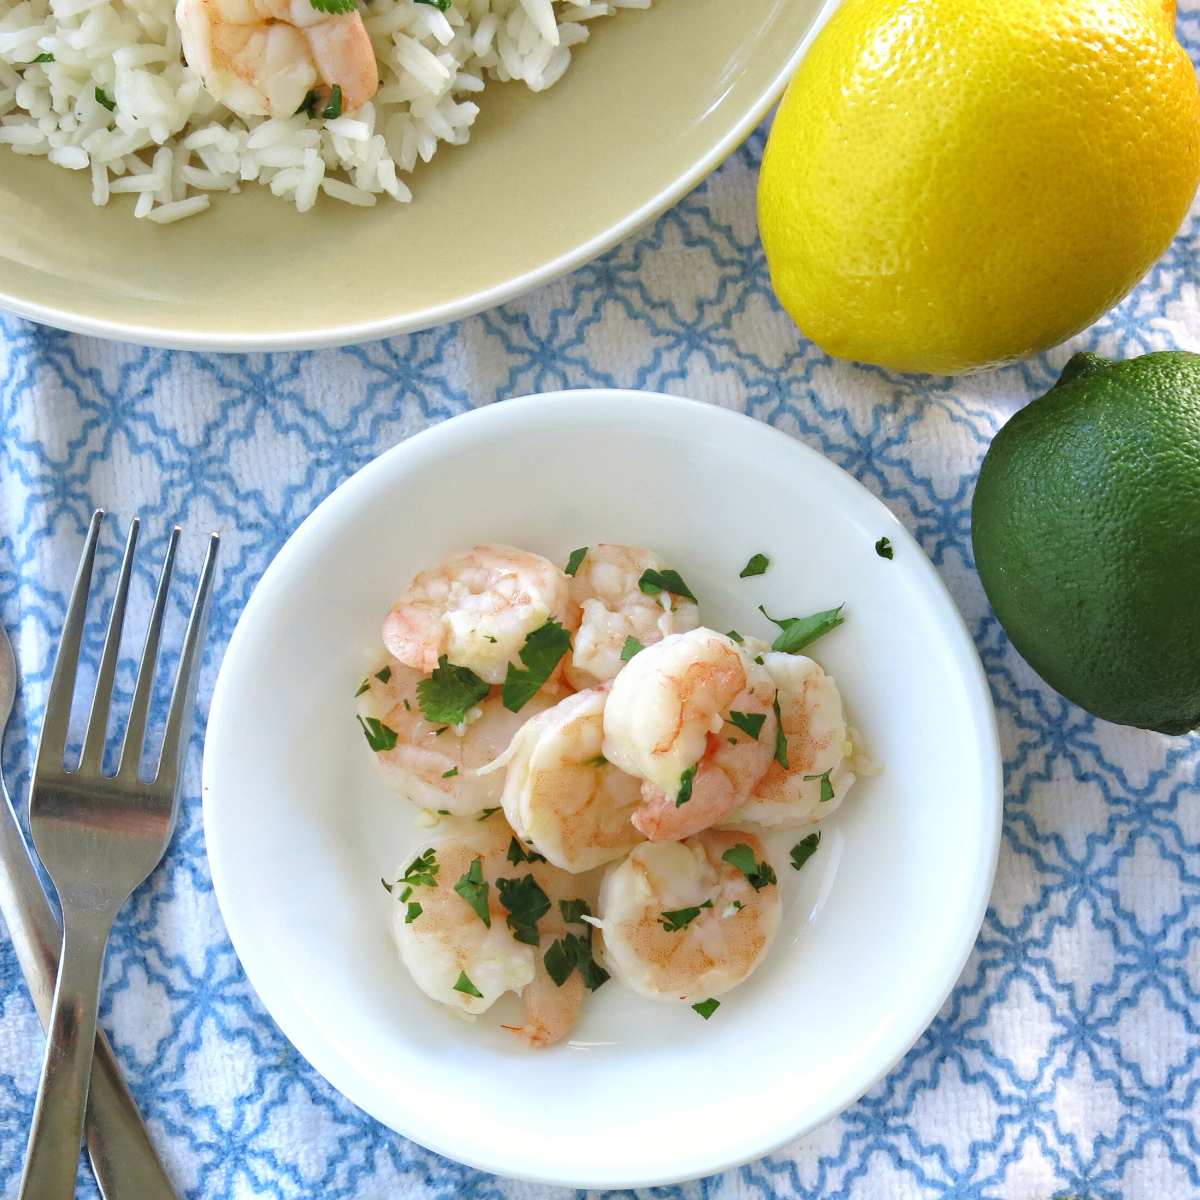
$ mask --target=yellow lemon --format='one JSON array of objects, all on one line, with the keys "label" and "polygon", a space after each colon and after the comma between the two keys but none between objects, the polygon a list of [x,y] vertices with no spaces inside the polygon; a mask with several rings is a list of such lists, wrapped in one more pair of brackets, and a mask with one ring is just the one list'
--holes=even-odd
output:
[{"label": "yellow lemon", "polygon": [[785,94],[768,141],[759,183],[759,227],[777,296],[804,332],[829,353],[907,371],[960,372],[1037,353],[1080,331],[1125,295],[1166,248],[1186,215],[1200,179],[1200,92],[1191,62],[1174,35],[1174,5],[1160,0],[846,0],[814,43]]}]

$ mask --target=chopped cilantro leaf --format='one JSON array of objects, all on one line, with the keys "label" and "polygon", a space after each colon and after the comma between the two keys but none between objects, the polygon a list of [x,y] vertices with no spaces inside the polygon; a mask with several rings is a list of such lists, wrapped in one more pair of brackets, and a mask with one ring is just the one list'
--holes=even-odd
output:
[{"label": "chopped cilantro leaf", "polygon": [[589,903],[583,899],[575,899],[573,900],[559,900],[559,906],[560,912],[565,923],[580,923],[583,916],[590,915],[591,911]]},{"label": "chopped cilantro leaf", "polygon": [[550,900],[531,874],[517,879],[498,878],[497,887],[501,902],[508,910],[507,925],[517,940],[526,944],[537,945],[539,941],[537,922],[550,910]]},{"label": "chopped cilantro leaf", "polygon": [[681,930],[687,927],[700,913],[704,909],[709,909],[713,907],[713,903],[711,899],[698,906],[692,906],[677,910],[663,911],[657,922],[668,932]]},{"label": "chopped cilantro leaf", "polygon": [[799,871],[817,850],[821,836],[819,831],[808,835],[791,849],[791,865],[795,870]]},{"label": "chopped cilantro leaf", "polygon": [[562,987],[576,966],[574,942],[564,937],[553,942],[546,952],[543,959],[547,972],[557,987]]},{"label": "chopped cilantro leaf", "polygon": [[771,564],[769,558],[764,554],[756,553],[749,560],[738,576],[743,579],[764,575]]},{"label": "chopped cilantro leaf", "polygon": [[736,643],[740,644],[744,644],[744,637],[737,631],[732,629],[725,635]]},{"label": "chopped cilantro leaf", "polygon": [[94,89],[94,96],[97,102],[109,112],[115,111],[116,103],[101,87],[97,86]]},{"label": "chopped cilantro leaf", "polygon": [[517,713],[545,683],[571,646],[570,633],[552,617],[548,622],[530,634],[518,655],[526,669],[522,670],[509,663],[502,693],[504,708]]},{"label": "chopped cilantro leaf", "polygon": [[777,882],[776,873],[769,863],[756,861],[754,853],[747,843],[738,843],[722,854],[722,860],[729,863],[744,874],[756,891]]},{"label": "chopped cilantro leaf", "polygon": [[427,4],[438,9],[443,12],[448,11],[452,5],[452,0],[414,0],[417,3]]},{"label": "chopped cilantro leaf", "polygon": [[357,716],[356,718],[362,728],[367,741],[372,751],[379,752],[389,751],[397,745],[398,733],[377,718]]},{"label": "chopped cilantro leaf", "polygon": [[894,559],[894,552],[892,544],[889,538],[885,536],[880,538],[875,544],[875,552],[879,557],[890,560]]},{"label": "chopped cilantro leaf", "polygon": [[459,978],[453,986],[453,990],[478,998],[482,998],[482,994],[471,981],[465,972],[460,972]]},{"label": "chopped cilantro leaf", "polygon": [[403,888],[399,898],[402,902],[409,900],[414,886],[436,887],[440,867],[436,859],[436,851],[430,848],[417,857],[407,868],[402,876],[392,884],[388,884],[385,879],[380,881],[389,893],[394,893],[394,888]]},{"label": "chopped cilantro leaf", "polygon": [[354,0],[310,0],[312,7],[318,11],[331,14],[339,14],[351,12],[355,7]]},{"label": "chopped cilantro leaf", "polygon": [[729,720],[733,725],[753,739],[757,741],[766,719],[765,713],[752,714],[731,710]]},{"label": "chopped cilantro leaf", "polygon": [[456,777],[459,773],[458,767],[454,767],[444,772],[443,771],[441,778],[446,779]]},{"label": "chopped cilantro leaf", "polygon": [[632,636],[628,636],[625,641],[621,654],[621,661],[628,662],[645,647],[638,639]]},{"label": "chopped cilantro leaf", "polygon": [[407,906],[405,920],[404,924],[411,924],[422,914],[423,909],[420,903],[414,902],[410,902]]},{"label": "chopped cilantro leaf", "polygon": [[292,115],[299,115],[304,112],[309,118],[314,117],[316,105],[319,99],[319,93],[315,90],[309,90],[300,104]]},{"label": "chopped cilantro leaf", "polygon": [[404,710],[411,712],[412,708],[410,701],[406,698],[403,702]]},{"label": "chopped cilantro leaf", "polygon": [[369,679],[364,679],[354,694],[355,699],[370,690],[370,684]]},{"label": "chopped cilantro leaf", "polygon": [[681,774],[680,785],[676,798],[676,808],[681,807],[691,799],[694,780],[699,764],[694,764]]},{"label": "chopped cilantro leaf", "polygon": [[789,766],[787,737],[783,727],[780,705],[777,690],[773,703],[773,710],[776,722],[774,760],[787,771]]},{"label": "chopped cilantro leaf", "polygon": [[452,665],[443,654],[430,678],[420,682],[417,687],[417,700],[428,722],[449,725],[459,725],[465,721],[467,711],[487,697],[490,686],[468,668]]},{"label": "chopped cilantro leaf", "polygon": [[[321,114],[322,119],[331,120],[341,117],[343,109],[343,93],[340,85],[333,84],[329,100]],[[344,2],[344,0],[325,0],[326,3],[332,3]]]},{"label": "chopped cilantro leaf", "polygon": [[574,550],[571,552],[564,570],[568,576],[574,577],[582,564],[588,552],[589,547],[583,547]]},{"label": "chopped cilantro leaf", "polygon": [[499,807],[493,807],[489,808],[482,810],[477,820],[482,821],[486,820],[499,811]]},{"label": "chopped cilantro leaf", "polygon": [[450,810],[444,809],[438,809],[436,811],[438,815],[451,815]]},{"label": "chopped cilantro leaf", "polygon": [[489,634],[485,634],[484,636],[487,641],[491,644],[497,644],[498,639],[493,636]]},{"label": "chopped cilantro leaf", "polygon": [[608,765],[608,759],[602,754],[600,754],[586,761],[584,765],[596,768],[602,767]]},{"label": "chopped cilantro leaf", "polygon": [[31,64],[43,64],[56,62],[53,54],[48,52],[44,52],[37,55],[34,59],[30,60]]},{"label": "chopped cilantro leaf", "polygon": [[720,1006],[720,1002],[712,997],[701,1002],[691,1005],[692,1009],[700,1015],[703,1019],[708,1020]]},{"label": "chopped cilantro leaf", "polygon": [[820,780],[820,788],[819,803],[828,803],[836,797],[830,777],[833,767],[823,773],[806,775],[802,778],[807,781],[814,780]]},{"label": "chopped cilantro leaf", "polygon": [[381,670],[375,673],[374,678],[385,684],[389,682],[393,671],[389,665],[385,665]]},{"label": "chopped cilantro leaf", "polygon": [[756,664],[760,665],[764,665],[764,659],[762,655],[757,655],[754,660]]},{"label": "chopped cilantro leaf", "polygon": [[670,569],[659,570],[647,569],[639,579],[639,589],[645,594],[654,596],[664,591],[697,603],[696,598],[678,572]]},{"label": "chopped cilantro leaf", "polygon": [[491,920],[488,902],[489,885],[484,878],[482,872],[482,857],[476,857],[454,887],[455,892],[473,909],[487,928],[491,928]]},{"label": "chopped cilantro leaf", "polygon": [[771,617],[762,605],[760,610],[766,618],[782,630],[772,644],[772,650],[788,653],[797,653],[820,637],[843,623],[845,619],[841,614],[844,604],[836,608],[822,611],[806,617],[777,619]]},{"label": "chopped cilantro leaf", "polygon": [[507,854],[507,861],[513,865],[519,865],[523,862],[534,863],[546,861],[545,857],[533,851],[526,849],[514,835],[511,839]]}]

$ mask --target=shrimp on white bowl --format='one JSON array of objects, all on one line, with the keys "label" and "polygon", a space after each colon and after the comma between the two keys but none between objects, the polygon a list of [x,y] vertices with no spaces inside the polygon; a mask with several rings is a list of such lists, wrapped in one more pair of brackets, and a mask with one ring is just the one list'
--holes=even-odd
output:
[{"label": "shrimp on white bowl", "polygon": [[775,869],[758,838],[746,832],[709,830],[683,842],[643,844],[634,849],[623,862],[607,869],[600,888],[598,913],[605,963],[614,977],[642,996],[658,1000],[693,1003],[721,995],[745,981],[762,961],[779,928],[782,906]]},{"label": "shrimp on white bowl", "polygon": [[827,818],[836,811],[857,779],[854,769],[855,751],[836,682],[814,660],[798,654],[771,652],[763,656],[763,664],[778,691],[778,703],[786,751],[771,763],[749,797],[727,817],[731,825],[751,824],[771,828],[794,828]]},{"label": "shrimp on white bowl", "polygon": [[316,95],[324,108],[332,99],[339,115],[359,108],[374,97],[379,83],[377,60],[360,12],[354,6],[349,12],[329,12],[318,8],[309,0],[178,0],[175,14],[185,58],[211,96],[241,116],[293,117]]},{"label": "shrimp on white bowl", "polygon": [[652,841],[683,839],[721,821],[741,803],[767,771],[775,746],[774,684],[770,676],[729,637],[704,627],[669,637],[637,653],[613,682],[604,717],[604,755],[616,766],[643,779],[643,804],[633,818],[634,825]]},{"label": "shrimp on white bowl", "polygon": [[[420,847],[395,882],[387,885],[393,897],[392,931],[401,958],[417,986],[430,998],[470,1018],[488,1010],[504,993],[513,992],[521,995],[525,1011],[524,1025],[507,1027],[531,1047],[545,1047],[565,1038],[576,1021],[588,984],[582,970],[552,977],[544,960],[552,948],[570,938],[587,939],[568,931],[569,923],[580,929],[579,913],[591,911],[577,879],[522,849],[503,820],[495,816],[464,832],[450,834]],[[594,964],[591,982],[597,986],[608,976]]]},{"label": "shrimp on white bowl", "polygon": [[571,602],[580,612],[580,621],[566,675],[578,690],[613,679],[625,667],[631,647],[652,645],[670,634],[686,632],[699,626],[699,608],[693,597],[675,594],[648,581],[662,572],[662,563],[652,551],[641,547],[601,543],[571,556],[569,593]]},{"label": "shrimp on white bowl", "polygon": [[558,867],[571,872],[584,872],[620,857],[644,838],[630,820],[641,801],[641,781],[621,771],[603,757],[603,716],[608,689],[593,688],[571,695],[527,721],[516,734],[507,753],[493,765],[506,767],[501,803],[508,821],[520,838]]},{"label": "shrimp on white bowl", "polygon": [[493,689],[465,711],[462,723],[454,725],[432,720],[423,712],[419,687],[425,677],[393,659],[367,676],[358,689],[358,717],[361,729],[391,790],[428,812],[471,817],[500,806],[504,774],[478,770],[501,755],[524,722],[553,705],[556,691],[544,689],[533,696],[516,714],[505,707],[500,691]]},{"label": "shrimp on white bowl", "polygon": [[434,671],[442,658],[456,666],[468,669],[490,684],[503,684],[510,664],[516,664],[529,636],[553,621],[571,630],[567,575],[543,556],[505,545],[481,545],[454,554],[417,575],[390,611],[383,625],[383,640],[389,652],[401,662],[427,675]]}]

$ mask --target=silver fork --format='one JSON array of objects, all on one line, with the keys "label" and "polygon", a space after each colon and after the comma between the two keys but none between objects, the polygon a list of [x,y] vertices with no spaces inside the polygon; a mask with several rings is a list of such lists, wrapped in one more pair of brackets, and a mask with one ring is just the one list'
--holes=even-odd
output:
[{"label": "silver fork", "polygon": [[171,533],[151,614],[116,774],[106,777],[101,769],[138,527],[136,517],[131,524],[112,606],[80,761],[73,770],[65,766],[66,742],[93,566],[103,511],[95,512],[89,528],[56,659],[30,793],[30,822],[34,843],[58,893],[63,915],[63,941],[46,1049],[20,1189],[21,1200],[66,1200],[73,1196],[93,1055],[103,958],[115,916],[131,894],[161,860],[177,822],[179,776],[218,543],[212,535],[187,625],[157,768],[149,781],[139,778],[155,672],[179,529]]}]

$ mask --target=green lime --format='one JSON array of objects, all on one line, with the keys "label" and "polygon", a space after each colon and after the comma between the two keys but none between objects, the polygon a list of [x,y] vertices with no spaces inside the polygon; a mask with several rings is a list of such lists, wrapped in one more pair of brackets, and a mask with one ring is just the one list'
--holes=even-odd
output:
[{"label": "green lime", "polygon": [[996,436],[981,469],[973,507],[973,539],[978,570],[992,606],[1015,647],[1052,687],[1097,717],[1176,735],[1200,726],[1200,355],[1170,350],[1119,363],[1084,354],[1073,357],[1052,390],[1015,415]]}]

